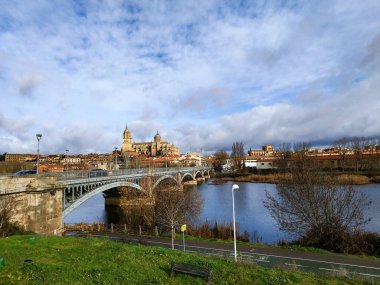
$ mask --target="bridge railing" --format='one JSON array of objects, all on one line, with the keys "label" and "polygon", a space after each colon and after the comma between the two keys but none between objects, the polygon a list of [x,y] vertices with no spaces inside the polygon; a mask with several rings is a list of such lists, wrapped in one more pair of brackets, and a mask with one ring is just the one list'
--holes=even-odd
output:
[{"label": "bridge railing", "polygon": [[[144,168],[132,169],[110,170],[105,170],[101,172],[97,173],[91,173],[91,170],[66,171],[62,172],[49,172],[36,174],[26,175],[21,176],[24,177],[57,177],[57,180],[64,180],[85,178],[100,177],[105,177],[127,175],[135,175],[142,174],[144,175],[150,173],[154,174],[157,173],[165,173],[170,174],[187,171],[191,172],[195,170],[209,170],[213,167],[205,166],[201,166],[199,167],[178,167],[156,168]],[[21,177],[14,174],[0,174],[0,177]]]},{"label": "bridge railing", "polygon": [[208,170],[212,167],[202,166],[204,167],[186,167],[154,168],[147,168],[133,169],[111,170],[106,170],[100,175],[91,175],[91,171],[69,171],[57,173],[50,173],[50,176],[55,175],[58,177],[58,180],[78,179],[82,178],[103,177],[110,177],[128,175],[136,175],[140,174],[145,175],[149,173],[155,174],[158,173],[162,174],[166,173],[168,174],[172,174],[180,172],[199,170]]}]

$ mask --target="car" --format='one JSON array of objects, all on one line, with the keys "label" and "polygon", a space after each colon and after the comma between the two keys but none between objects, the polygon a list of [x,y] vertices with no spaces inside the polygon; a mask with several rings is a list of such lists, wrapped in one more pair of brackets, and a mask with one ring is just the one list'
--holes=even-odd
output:
[{"label": "car", "polygon": [[35,170],[22,170],[17,172],[14,174],[19,176],[22,175],[24,175],[37,174],[37,171]]},{"label": "car", "polygon": [[108,175],[108,171],[103,169],[90,169],[88,173],[88,177],[103,177]]}]

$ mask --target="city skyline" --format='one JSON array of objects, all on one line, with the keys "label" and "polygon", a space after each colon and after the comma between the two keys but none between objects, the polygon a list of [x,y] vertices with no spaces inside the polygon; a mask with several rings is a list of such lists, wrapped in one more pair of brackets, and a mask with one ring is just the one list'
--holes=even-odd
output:
[{"label": "city skyline", "polygon": [[84,3],[80,1],[63,1],[59,5],[49,1],[0,1],[0,101],[2,108],[0,115],[0,153],[35,153],[37,148],[36,133],[43,134],[40,144],[42,153],[64,153],[67,148],[72,153],[105,153],[121,147],[123,131],[127,122],[135,141],[150,141],[157,131],[167,140],[178,146],[182,153],[190,151],[229,149],[234,141],[244,141],[246,148],[284,142],[308,141],[319,144],[329,144],[336,139],[346,136],[379,136],[380,94],[380,1],[181,1],[107,1],[103,3]]}]

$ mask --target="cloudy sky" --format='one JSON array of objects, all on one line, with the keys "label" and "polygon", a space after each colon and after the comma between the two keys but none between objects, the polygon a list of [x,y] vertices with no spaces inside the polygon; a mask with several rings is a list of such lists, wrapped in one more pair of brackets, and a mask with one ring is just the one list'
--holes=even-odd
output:
[{"label": "cloudy sky", "polygon": [[181,148],[181,152],[228,150],[234,141],[243,141],[246,147],[257,148],[266,143],[277,144],[284,142],[308,141],[317,144],[327,144],[343,136],[380,136],[380,0],[306,1],[139,1],[84,1],[52,0],[16,1],[0,0],[0,153],[34,153],[37,147],[35,133],[42,133],[41,153],[64,153],[66,148],[72,153],[105,153],[121,146],[122,134],[127,122],[134,141],[150,141],[158,129],[164,140],[173,142]]}]

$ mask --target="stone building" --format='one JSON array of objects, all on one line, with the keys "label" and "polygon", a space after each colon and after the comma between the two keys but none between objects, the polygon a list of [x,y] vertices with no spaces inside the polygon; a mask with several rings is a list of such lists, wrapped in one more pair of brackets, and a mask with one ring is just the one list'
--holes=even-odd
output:
[{"label": "stone building", "polygon": [[142,155],[153,156],[179,155],[179,148],[173,144],[162,140],[160,135],[157,130],[157,132],[152,142],[132,142],[132,136],[127,126],[127,124],[123,134],[123,141],[121,150],[123,154],[133,155],[131,156],[142,154]]}]

